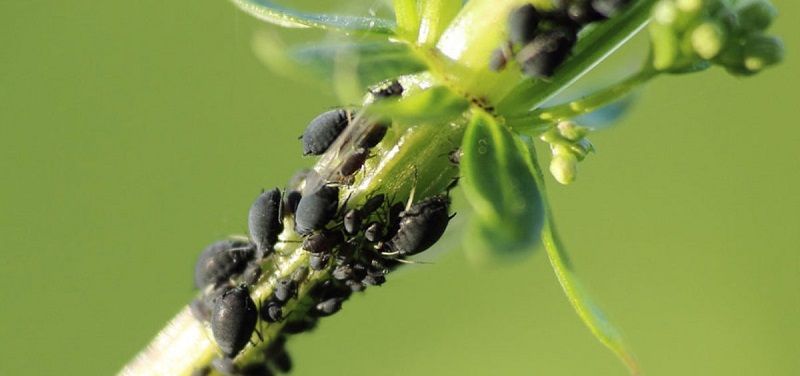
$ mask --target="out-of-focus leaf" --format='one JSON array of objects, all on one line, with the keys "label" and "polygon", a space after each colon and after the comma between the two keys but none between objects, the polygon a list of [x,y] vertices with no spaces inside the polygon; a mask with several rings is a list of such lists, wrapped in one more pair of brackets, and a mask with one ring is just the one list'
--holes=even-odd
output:
[{"label": "out-of-focus leaf", "polygon": [[395,15],[395,19],[397,26],[396,34],[400,37],[413,42],[418,32],[419,26],[419,17],[417,0],[391,0]]},{"label": "out-of-focus leaf", "polygon": [[[544,224],[541,230],[541,237],[550,262],[558,280],[570,303],[580,318],[598,340],[613,352],[627,367],[631,375],[640,375],[640,370],[633,354],[624,341],[620,333],[606,317],[583,287],[576,274],[556,230],[551,210],[547,201],[543,178],[540,173],[535,173],[536,179],[542,190],[542,198],[544,217]],[[532,143],[528,142],[524,144],[529,150],[528,154],[536,172],[540,170]]]},{"label": "out-of-focus leaf", "polygon": [[394,35],[394,22],[379,18],[341,15],[305,13],[281,6],[267,0],[231,0],[235,5],[245,12],[258,19],[280,26],[290,28],[313,28],[338,31],[355,34],[372,34],[389,36]]},{"label": "out-of-focus leaf", "polygon": [[396,121],[408,123],[419,122],[440,122],[450,120],[458,116],[468,109],[469,104],[464,98],[441,86],[434,86],[420,91],[414,92],[402,97],[382,99],[369,106],[366,110],[371,114],[389,117]]},{"label": "out-of-focus leaf", "polygon": [[[512,255],[527,251],[533,250],[538,242],[544,214],[542,200],[537,184],[527,160],[527,150],[507,127],[498,123],[491,115],[479,110],[475,110],[465,133],[462,146],[463,154],[460,164],[463,190],[468,201],[475,210],[470,238],[465,244],[468,247],[487,247],[499,255]],[[471,252],[483,252],[479,249]]]},{"label": "out-of-focus leaf", "polygon": [[337,91],[345,102],[359,100],[367,87],[383,80],[421,71],[425,69],[425,65],[415,57],[405,44],[386,42],[339,42],[323,43],[294,47],[286,47],[274,34],[260,33],[255,35],[253,48],[257,57],[274,71],[300,80],[324,81],[326,85],[332,82],[337,85],[346,84],[347,88],[335,87]]},{"label": "out-of-focus leaf", "polygon": [[426,0],[420,4],[420,20],[419,33],[417,41],[420,45],[431,46],[435,45],[442,33],[445,29],[455,17],[462,6],[462,0]]}]

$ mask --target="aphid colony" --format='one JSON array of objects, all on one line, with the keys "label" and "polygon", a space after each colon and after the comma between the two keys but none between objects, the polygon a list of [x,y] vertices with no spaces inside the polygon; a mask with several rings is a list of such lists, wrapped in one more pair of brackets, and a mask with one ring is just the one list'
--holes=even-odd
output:
[{"label": "aphid colony", "polygon": [[[210,323],[211,330],[222,356],[214,362],[214,367],[225,374],[246,375],[270,375],[273,371],[288,372],[291,368],[291,361],[283,346],[287,335],[314,329],[318,319],[336,313],[353,292],[363,291],[368,286],[378,286],[387,281],[385,275],[402,263],[404,257],[417,254],[431,247],[443,234],[451,217],[449,213],[450,200],[446,193],[408,202],[393,202],[385,193],[372,193],[359,205],[351,205],[342,192],[370,157],[370,150],[381,142],[392,123],[374,122],[364,124],[355,132],[344,132],[355,121],[349,109],[334,109],[321,114],[312,120],[301,137],[304,155],[323,155],[339,138],[348,137],[352,142],[336,151],[342,155],[335,167],[335,182],[313,170],[300,171],[290,181],[285,192],[277,188],[261,193],[252,204],[248,216],[249,239],[222,240],[210,245],[201,253],[195,268],[195,285],[203,294],[190,307],[197,318]],[[292,276],[276,280],[271,295],[257,303],[250,297],[249,286],[258,283],[265,265],[272,265],[269,260],[280,256],[275,249],[286,229],[302,237],[302,249],[309,253],[308,265],[294,271]],[[242,366],[234,365],[233,360],[251,340],[254,332],[260,339],[259,322],[282,325],[277,336],[265,351],[263,360]],[[375,99],[400,95],[404,88],[394,81],[370,92]],[[317,283],[308,282],[314,273],[331,277],[316,279]],[[297,300],[288,313],[286,303]],[[304,285],[307,290],[302,297],[297,293]],[[285,224],[293,224],[293,228],[285,228]]]},{"label": "aphid colony", "polygon": [[546,11],[537,9],[531,4],[527,4],[513,10],[509,16],[507,25],[508,41],[493,51],[489,59],[489,69],[496,71],[504,70],[510,59],[514,58],[525,75],[536,78],[547,78],[552,76],[557,68],[564,62],[571,52],[577,40],[577,34],[587,24],[608,19],[620,11],[631,0],[553,0],[554,9]]}]

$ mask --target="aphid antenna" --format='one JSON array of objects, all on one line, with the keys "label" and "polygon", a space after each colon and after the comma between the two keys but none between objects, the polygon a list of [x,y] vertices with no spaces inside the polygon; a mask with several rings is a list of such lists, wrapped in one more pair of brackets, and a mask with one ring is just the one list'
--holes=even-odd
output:
[{"label": "aphid antenna", "polygon": [[394,260],[403,264],[422,265],[431,265],[435,264],[433,262],[419,261],[405,259],[401,258],[394,259]]}]

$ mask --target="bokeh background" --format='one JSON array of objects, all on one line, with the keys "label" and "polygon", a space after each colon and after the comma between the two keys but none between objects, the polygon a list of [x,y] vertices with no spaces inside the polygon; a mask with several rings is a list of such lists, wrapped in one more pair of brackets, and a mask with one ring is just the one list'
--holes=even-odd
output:
[{"label": "bokeh background", "polygon": [[[314,163],[301,157],[295,139],[311,116],[337,103],[331,92],[274,76],[258,62],[251,49],[252,34],[263,27],[224,1],[188,2],[141,1],[129,2],[0,0],[0,375],[109,375],[120,369],[193,296],[191,275],[196,254],[210,241],[246,230],[246,210],[259,189],[283,184],[294,170]],[[599,152],[582,164],[578,183],[568,187],[549,185],[560,228],[580,275],[632,344],[647,375],[800,375],[800,128],[797,124],[800,63],[794,58],[800,50],[800,4],[792,0],[773,0],[783,13],[772,30],[783,37],[789,54],[785,63],[752,79],[734,79],[717,70],[700,75],[662,79],[649,86],[632,112],[617,126],[592,135]],[[542,251],[513,265],[477,268],[454,246],[429,265],[398,273],[388,284],[350,300],[341,314],[323,321],[315,333],[300,335],[289,343],[298,375],[340,374],[355,375],[625,375],[623,367],[585,329],[564,298]],[[309,9],[339,6],[307,0],[294,2]],[[283,31],[290,38],[320,37],[312,31]]]}]

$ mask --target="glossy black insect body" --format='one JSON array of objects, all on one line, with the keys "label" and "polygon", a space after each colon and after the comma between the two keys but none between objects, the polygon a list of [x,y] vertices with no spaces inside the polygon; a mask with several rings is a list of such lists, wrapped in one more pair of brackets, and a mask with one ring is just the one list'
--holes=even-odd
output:
[{"label": "glossy black insect body", "polygon": [[517,60],[522,67],[524,73],[529,76],[539,78],[546,78],[552,76],[555,71],[569,55],[575,42],[576,37],[573,31],[566,29],[553,29],[540,34],[530,43],[517,54]]},{"label": "glossy black insect body", "polygon": [[360,209],[364,217],[368,216],[374,212],[384,204],[385,198],[385,194],[380,194],[369,197],[362,207]]},{"label": "glossy black insect body", "polygon": [[398,231],[388,243],[388,248],[400,255],[414,255],[427,249],[435,243],[443,234],[451,218],[448,212],[450,199],[443,195],[436,195],[414,204],[407,210],[401,213]]},{"label": "glossy black insect body", "polygon": [[356,233],[360,230],[363,218],[360,210],[356,209],[350,209],[345,213],[343,221],[344,228],[346,233],[352,235]]},{"label": "glossy black insect body", "polygon": [[355,174],[364,164],[366,160],[369,156],[369,150],[362,148],[358,148],[345,158],[340,169],[341,176],[349,176]]},{"label": "glossy black insect body", "polygon": [[275,286],[274,297],[278,302],[285,302],[297,295],[297,284],[294,280],[290,279],[280,279]]},{"label": "glossy black insect body", "polygon": [[271,362],[275,369],[282,373],[289,373],[292,368],[292,363],[291,358],[284,348],[283,351],[278,352],[270,358]]},{"label": "glossy black insect body", "polygon": [[333,109],[319,115],[311,121],[301,137],[303,145],[303,155],[322,155],[349,124],[350,120],[350,113],[344,109]]},{"label": "glossy black insect body", "polygon": [[263,256],[271,252],[278,239],[279,234],[283,231],[283,225],[281,217],[281,207],[282,199],[280,190],[277,188],[261,193],[251,206],[249,211],[248,222],[249,232],[252,239],[256,245],[259,253]]},{"label": "glossy black insect body", "polygon": [[329,316],[337,312],[341,309],[342,302],[342,298],[330,298],[317,304],[315,308],[318,315],[323,316]]},{"label": "glossy black insect body", "polygon": [[256,306],[249,295],[248,289],[244,286],[238,286],[225,291],[215,305],[211,317],[211,326],[214,337],[223,354],[229,358],[235,357],[244,347],[248,343],[257,323],[258,315]]},{"label": "glossy black insect body", "polygon": [[353,269],[351,265],[347,264],[338,265],[333,271],[332,275],[335,279],[340,280],[345,280],[350,278],[353,274]]},{"label": "glossy black insect body", "polygon": [[280,322],[283,318],[283,312],[281,303],[277,301],[270,300],[265,303],[261,308],[261,312],[260,313],[263,320],[269,323]]},{"label": "glossy black insect body", "polygon": [[361,148],[369,149],[374,147],[384,138],[386,134],[388,129],[388,125],[381,122],[370,125],[369,127],[359,141],[358,140],[357,146]]},{"label": "glossy black insect body", "polygon": [[309,259],[309,267],[313,270],[318,271],[323,269],[327,266],[330,259],[330,254],[312,254]]},{"label": "glossy black insect body", "polygon": [[245,241],[233,240],[222,240],[209,245],[200,255],[196,264],[194,278],[196,287],[201,289],[208,285],[212,284],[216,285],[226,281],[236,275],[242,272],[246,266],[248,261],[252,259],[254,254],[253,245]]},{"label": "glossy black insect body", "polygon": [[286,193],[284,200],[284,213],[294,215],[296,211],[297,207],[302,196],[301,192],[297,190],[291,190]]},{"label": "glossy black insect body", "polygon": [[526,4],[510,12],[508,20],[508,31],[511,42],[517,45],[523,45],[533,40],[536,35],[538,25],[542,17],[532,4]]},{"label": "glossy black insect body", "polygon": [[369,275],[369,274],[363,278],[361,282],[365,284],[371,285],[374,286],[379,286],[383,284],[386,280],[385,276],[381,275]]},{"label": "glossy black insect body", "polygon": [[382,233],[382,227],[380,223],[376,222],[371,222],[366,228],[364,232],[364,236],[367,241],[372,242],[376,242],[382,239],[383,234]]},{"label": "glossy black insect body", "polygon": [[338,208],[339,192],[338,188],[333,186],[322,186],[316,191],[310,194],[306,194],[300,200],[295,215],[295,229],[298,234],[305,236],[316,230],[322,229],[326,224],[332,220],[335,215]]},{"label": "glossy black insect body", "polygon": [[306,238],[305,239],[302,246],[304,250],[314,254],[329,254],[333,249],[337,245],[344,239],[339,231],[332,231],[324,230],[319,232],[314,233]]}]

